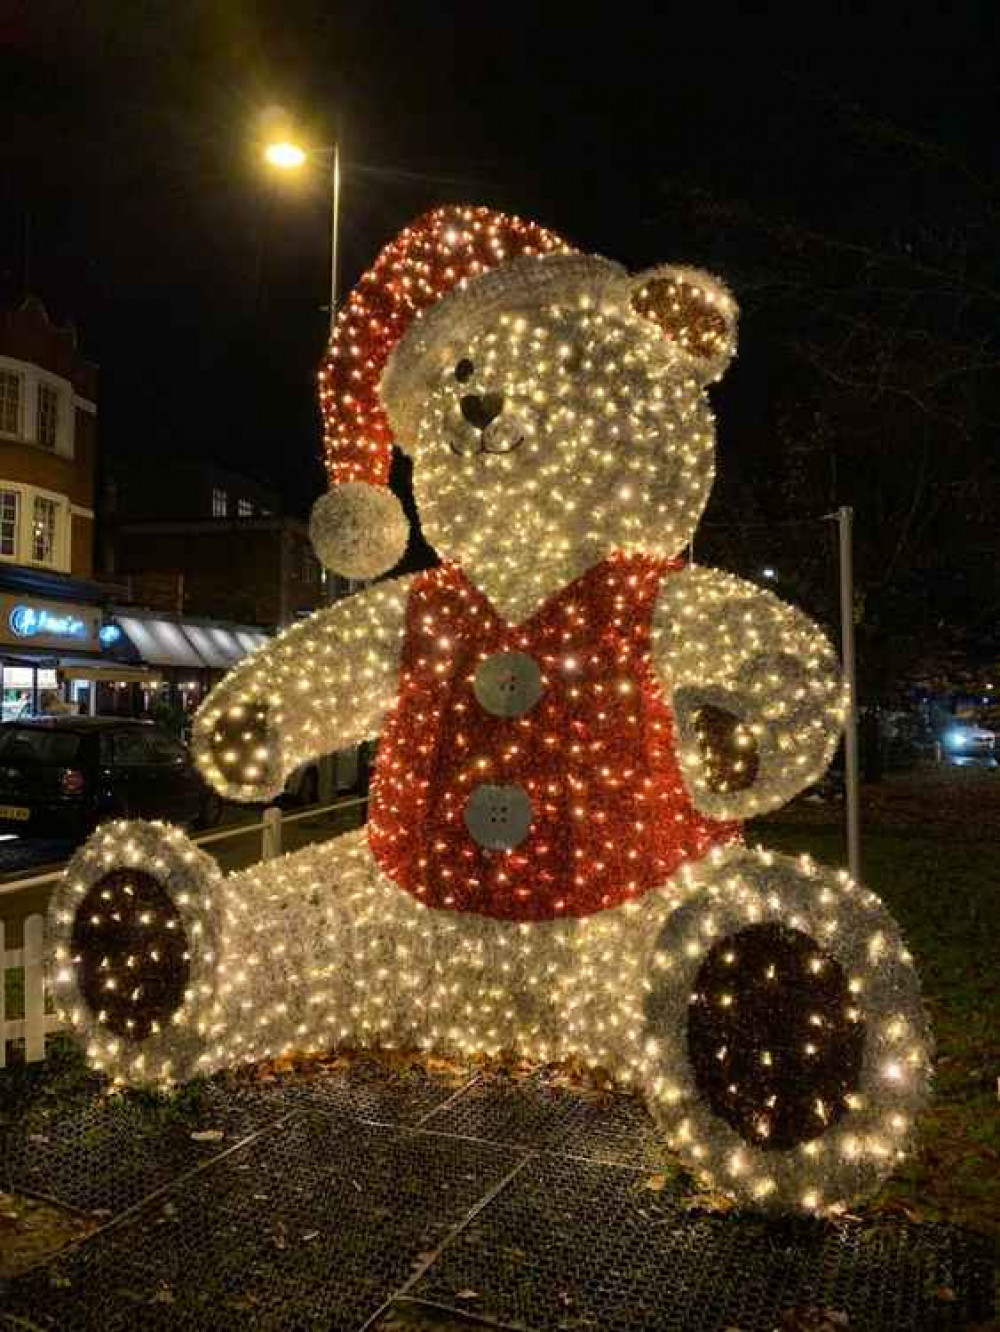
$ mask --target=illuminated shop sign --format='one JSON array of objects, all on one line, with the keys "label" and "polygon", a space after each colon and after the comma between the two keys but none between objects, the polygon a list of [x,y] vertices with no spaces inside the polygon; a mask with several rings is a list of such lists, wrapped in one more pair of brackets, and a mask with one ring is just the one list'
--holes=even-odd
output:
[{"label": "illuminated shop sign", "polygon": [[19,604],[12,609],[9,616],[9,625],[14,634],[23,638],[42,636],[73,639],[84,639],[88,637],[88,626],[84,620],[70,614],[61,614],[27,605]]}]

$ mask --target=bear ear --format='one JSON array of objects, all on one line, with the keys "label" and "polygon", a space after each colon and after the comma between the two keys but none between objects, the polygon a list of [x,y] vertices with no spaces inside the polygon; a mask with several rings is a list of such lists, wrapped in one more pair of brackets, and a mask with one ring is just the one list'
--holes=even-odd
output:
[{"label": "bear ear", "polygon": [[684,357],[703,383],[720,379],[736,351],[736,331],[738,308],[735,300],[721,280],[706,272],[689,267],[662,265],[639,274],[629,280],[629,302],[633,311],[655,324]]}]

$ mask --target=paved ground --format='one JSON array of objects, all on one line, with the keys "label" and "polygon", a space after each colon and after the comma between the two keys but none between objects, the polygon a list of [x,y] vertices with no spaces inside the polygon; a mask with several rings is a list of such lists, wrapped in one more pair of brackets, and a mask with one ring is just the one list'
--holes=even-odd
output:
[{"label": "paved ground", "polygon": [[25,839],[10,835],[0,836],[0,881],[14,879],[38,872],[40,868],[65,861],[73,853],[74,845],[67,841],[55,839]]},{"label": "paved ground", "polygon": [[[41,1195],[100,1219],[100,1227],[74,1249],[0,1288],[0,1327],[125,1332],[130,1329],[373,1329],[489,1327],[607,1332],[617,1329],[766,1332],[778,1327],[943,1332],[992,1315],[990,1249],[965,1232],[897,1220],[781,1223],[714,1209],[662,1163],[655,1133],[640,1104],[625,1096],[582,1090],[549,1073],[516,1079],[471,1069],[358,1059],[334,1061],[305,1076],[217,1080],[181,1105],[92,1094],[54,1106],[42,1094],[9,1126],[0,1164],[0,1188]],[[848,1320],[820,1323],[817,1309]]]}]

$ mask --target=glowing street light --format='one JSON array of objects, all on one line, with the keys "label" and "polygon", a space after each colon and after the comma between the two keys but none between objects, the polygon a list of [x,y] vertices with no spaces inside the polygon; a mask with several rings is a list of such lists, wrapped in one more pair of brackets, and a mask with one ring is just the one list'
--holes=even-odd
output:
[{"label": "glowing street light", "polygon": [[271,165],[283,170],[293,170],[299,168],[305,164],[307,157],[305,150],[293,143],[285,141],[269,143],[264,150],[265,160]]},{"label": "glowing street light", "polygon": [[338,292],[340,189],[341,176],[339,142],[329,147],[307,150],[289,139],[271,141],[265,146],[263,154],[268,165],[279,171],[294,171],[304,167],[309,158],[329,156],[332,160],[332,190],[330,300],[330,328],[332,333],[336,317]]}]

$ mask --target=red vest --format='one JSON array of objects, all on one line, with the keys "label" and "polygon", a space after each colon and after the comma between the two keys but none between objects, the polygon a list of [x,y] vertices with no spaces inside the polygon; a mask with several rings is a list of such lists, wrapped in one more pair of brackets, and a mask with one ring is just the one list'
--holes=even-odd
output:
[{"label": "red vest", "polygon": [[[585,916],[640,896],[668,879],[685,862],[702,858],[711,847],[738,839],[739,825],[711,820],[696,812],[680,778],[671,713],[650,662],[651,620],[660,580],[681,565],[643,555],[616,554],[584,573],[518,626],[509,626],[455,565],[446,564],[416,577],[409,593],[398,699],[382,732],[367,833],[378,864],[396,883],[430,906],[522,921]],[[491,715],[480,702],[472,685],[481,664],[496,653],[513,651],[533,657],[541,676],[541,695],[529,710],[516,717]],[[479,844],[465,824],[469,798],[483,784],[521,788],[530,798],[531,828],[511,850],[490,850]]]}]

